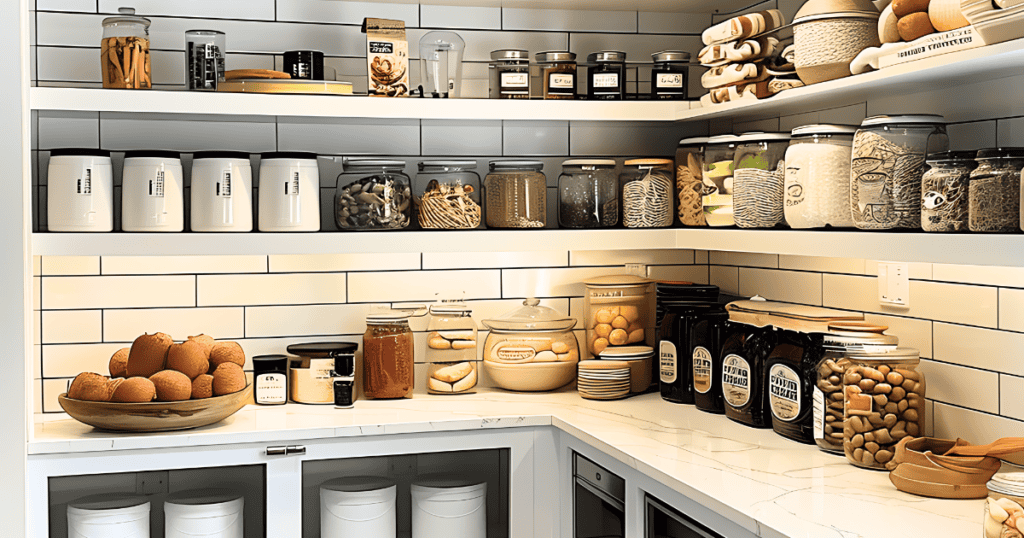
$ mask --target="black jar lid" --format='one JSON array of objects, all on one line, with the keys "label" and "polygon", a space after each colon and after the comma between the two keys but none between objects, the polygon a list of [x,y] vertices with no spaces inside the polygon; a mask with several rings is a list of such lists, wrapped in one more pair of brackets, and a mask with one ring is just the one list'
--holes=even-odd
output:
[{"label": "black jar lid", "polygon": [[935,152],[927,155],[927,161],[948,162],[966,161],[967,162],[974,161],[978,152],[974,151],[946,151],[942,152]]},{"label": "black jar lid", "polygon": [[288,357],[285,355],[275,354],[255,356],[252,358],[254,370],[257,373],[271,371],[283,372],[287,370],[288,364]]},{"label": "black jar lid", "polygon": [[250,157],[249,153],[238,151],[216,150],[211,150],[209,151],[201,151],[193,153],[193,161],[205,159],[239,159],[248,161]]},{"label": "black jar lid", "polygon": [[50,150],[50,157],[67,156],[82,156],[105,157],[110,157],[110,151],[97,149],[83,148],[61,148],[59,149],[54,149]]},{"label": "black jar lid", "polygon": [[317,154],[305,152],[267,152],[265,153],[261,153],[261,160],[283,159],[296,160],[317,160]]},{"label": "black jar lid", "polygon": [[978,160],[997,159],[1005,158],[1016,159],[1020,159],[1024,158],[1024,148],[1020,147],[1003,147],[999,148],[986,148],[977,151],[976,157]]},{"label": "black jar lid", "polygon": [[133,150],[125,152],[125,159],[140,158],[153,158],[176,159],[180,159],[180,154],[179,152],[164,150]]},{"label": "black jar lid", "polygon": [[287,352],[296,355],[312,358],[329,358],[341,355],[353,355],[359,346],[355,343],[349,342],[318,342],[314,343],[292,344],[287,347]]}]

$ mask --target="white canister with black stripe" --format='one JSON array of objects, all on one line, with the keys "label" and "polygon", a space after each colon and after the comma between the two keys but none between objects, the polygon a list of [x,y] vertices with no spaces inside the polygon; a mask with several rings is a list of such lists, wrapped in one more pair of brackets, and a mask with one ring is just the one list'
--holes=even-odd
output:
[{"label": "white canister with black stripe", "polygon": [[181,232],[184,228],[183,177],[180,154],[172,151],[143,151],[128,151],[125,156],[122,180],[122,232]]},{"label": "white canister with black stripe", "polygon": [[259,230],[263,232],[314,232],[320,230],[320,216],[319,173],[316,155],[311,153],[287,152],[265,153],[261,156],[258,211],[259,217]]},{"label": "white canister with black stripe", "polygon": [[253,230],[252,203],[252,170],[248,154],[243,152],[222,151],[195,152],[193,159],[191,181],[191,231],[196,232],[249,232]]},{"label": "white canister with black stripe", "polygon": [[47,182],[47,227],[50,232],[111,232],[113,228],[113,185],[111,160],[109,151],[91,149],[53,149],[50,154]]}]

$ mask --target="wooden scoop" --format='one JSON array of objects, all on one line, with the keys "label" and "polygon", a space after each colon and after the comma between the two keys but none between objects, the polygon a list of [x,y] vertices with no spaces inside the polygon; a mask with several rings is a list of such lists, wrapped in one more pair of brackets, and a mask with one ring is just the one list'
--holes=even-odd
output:
[{"label": "wooden scoop", "polygon": [[1024,451],[1024,437],[1006,437],[985,445],[957,445],[953,447],[944,454],[947,456],[983,456],[1000,457]]}]

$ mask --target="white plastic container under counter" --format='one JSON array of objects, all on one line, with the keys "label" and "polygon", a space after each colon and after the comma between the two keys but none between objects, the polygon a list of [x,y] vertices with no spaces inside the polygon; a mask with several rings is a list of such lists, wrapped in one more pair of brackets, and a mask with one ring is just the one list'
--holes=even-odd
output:
[{"label": "white plastic container under counter", "polygon": [[180,153],[168,151],[129,151],[125,156],[122,180],[122,230],[126,232],[181,232],[184,228],[183,176]]},{"label": "white plastic container under counter", "polygon": [[252,206],[252,169],[248,154],[241,152],[220,151],[196,152],[193,157],[191,180],[191,232],[251,232],[253,227]]},{"label": "white plastic container under counter", "polygon": [[396,509],[397,487],[393,481],[383,477],[348,477],[330,480],[320,485],[320,504],[321,538],[395,538],[397,534],[397,513]]},{"label": "white plastic container under counter", "polygon": [[486,484],[441,476],[427,476],[417,480],[411,485],[412,511],[412,538],[486,538]]},{"label": "white plastic container under counter", "polygon": [[169,496],[164,505],[165,527],[165,538],[243,538],[244,534],[243,516],[244,508],[244,497],[230,490],[218,489],[204,489],[177,492]]},{"label": "white plastic container under counter", "polygon": [[259,218],[259,230],[263,232],[315,232],[320,230],[320,189],[319,172],[316,155],[309,153],[287,152],[275,152],[261,154],[258,212]]},{"label": "white plastic container under counter", "polygon": [[111,159],[108,151],[89,149],[55,149],[51,151],[48,167],[47,209],[47,225],[50,232],[111,232],[113,228],[113,184]]},{"label": "white plastic container under counter", "polygon": [[68,538],[150,538],[150,504],[143,496],[99,494],[81,498],[69,503],[67,508]]}]

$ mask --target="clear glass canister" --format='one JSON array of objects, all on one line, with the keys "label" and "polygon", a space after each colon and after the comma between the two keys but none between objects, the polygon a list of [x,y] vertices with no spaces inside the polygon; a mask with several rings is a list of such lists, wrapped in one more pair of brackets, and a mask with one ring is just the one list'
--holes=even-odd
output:
[{"label": "clear glass canister", "polygon": [[410,225],[412,210],[411,180],[404,172],[406,162],[394,160],[355,160],[343,159],[343,173],[338,176],[335,199],[336,223],[341,230],[375,230],[380,231],[404,229]]},{"label": "clear glass canister", "polygon": [[408,321],[410,314],[406,312],[383,310],[369,314],[366,319],[367,327],[363,337],[363,390],[367,398],[376,399],[387,399],[411,397],[414,387],[414,343],[413,334]]},{"label": "clear glass canister", "polygon": [[619,179],[622,195],[623,224],[628,228],[658,228],[671,226],[673,221],[673,188],[674,182],[673,161],[665,159],[637,159],[626,161]]},{"label": "clear glass canister", "polygon": [[134,8],[119,8],[120,15],[106,18],[102,21],[103,31],[101,46],[101,73],[104,88],[127,89],[150,89],[152,85],[149,30],[151,23],[149,19],[136,16]]},{"label": "clear glass canister", "polygon": [[743,228],[771,228],[784,223],[784,208],[785,154],[790,142],[790,133],[748,133],[738,136],[734,164],[733,186],[734,221],[737,226]]},{"label": "clear glass canister", "polygon": [[195,90],[216,91],[219,83],[225,81],[225,69],[226,37],[224,32],[213,30],[189,30],[185,32],[186,74],[186,84],[189,90]]},{"label": "clear glass canister", "polygon": [[626,53],[619,51],[602,51],[588,55],[588,97],[592,100],[624,100],[626,92]]},{"label": "clear glass canister", "polygon": [[832,228],[850,228],[854,226],[850,209],[850,183],[852,144],[857,128],[853,126],[837,125],[807,125],[792,130],[792,141],[785,154],[786,171],[784,189],[784,215],[786,223],[793,229]]},{"label": "clear glass canister", "polygon": [[490,55],[491,61],[489,65],[489,97],[493,99],[530,99],[530,79],[529,54],[527,50],[513,49],[493,50]]},{"label": "clear glass canister", "polygon": [[921,223],[921,181],[926,168],[925,160],[928,154],[946,151],[950,148],[944,118],[938,115],[905,115],[901,116],[877,116],[865,119],[855,136],[852,153],[851,190],[851,208],[855,226],[860,229],[918,229]]},{"label": "clear glass canister", "polygon": [[460,394],[473,392],[477,384],[477,325],[472,316],[472,310],[464,303],[443,301],[429,307],[430,319],[428,325],[426,356],[428,364],[428,377],[427,384],[428,392],[435,394]]},{"label": "clear glass canister", "polygon": [[644,345],[654,347],[655,343],[656,307],[654,285],[654,281],[645,278],[629,275],[615,275],[595,278],[584,282],[586,286],[585,309],[587,317],[586,329],[589,352],[596,356],[609,347]]},{"label": "clear glass canister", "polygon": [[987,483],[988,496],[985,502],[983,517],[984,538],[999,538],[1020,536],[1024,531],[1024,474],[1021,467],[1004,463],[1003,469],[1014,469],[995,474]]},{"label": "clear glass canister", "polygon": [[489,228],[544,228],[547,223],[547,181],[543,171],[543,161],[490,161],[490,172],[485,179],[485,205],[486,223]]},{"label": "clear glass canister", "polygon": [[922,229],[926,232],[960,232],[969,230],[968,206],[969,180],[972,171],[977,165],[975,159],[976,151],[948,151],[929,154],[926,161],[929,167],[922,178]]},{"label": "clear glass canister", "polygon": [[917,370],[920,355],[915,348],[900,348],[882,353],[867,353],[860,351],[847,352],[848,365],[843,375],[845,404],[843,446],[848,460],[856,466],[883,470],[895,454],[895,445],[906,436],[917,437],[922,435],[925,422],[925,377]]},{"label": "clear glass canister", "polygon": [[1024,165],[1024,148],[993,148],[979,150],[977,154],[977,168],[970,173],[968,196],[969,200],[969,229],[973,232],[1010,233],[1018,231],[1020,216],[1020,188],[1021,170]]},{"label": "clear glass canister", "polygon": [[708,226],[703,210],[702,198],[704,194],[703,171],[703,165],[705,149],[709,139],[704,137],[681,139],[676,154],[676,188],[678,199],[678,216],[680,224],[684,226]]},{"label": "clear glass canister", "polygon": [[558,202],[558,219],[560,227],[569,228],[601,228],[614,226],[618,223],[619,211],[619,198],[618,179],[615,173],[616,161],[603,159],[585,160],[577,159],[565,161],[558,182],[559,195]]},{"label": "clear glass canister", "polygon": [[543,93],[544,99],[567,100],[576,98],[577,85],[576,80],[577,71],[576,54],[568,51],[547,51],[536,54],[536,60],[541,70],[543,85]]},{"label": "clear glass canister", "polygon": [[476,171],[476,161],[428,161],[419,163],[414,185],[418,210],[418,222],[423,229],[476,229],[482,224],[482,207],[480,201],[480,178]]},{"label": "clear glass canister", "polygon": [[654,64],[652,72],[651,93],[651,98],[657,100],[683,100],[687,99],[689,63],[691,58],[690,53],[681,51],[664,51],[652,54]]},{"label": "clear glass canister", "polygon": [[738,137],[734,135],[720,135],[709,138],[705,151],[703,166],[702,180],[704,184],[702,202],[704,216],[709,227],[729,227],[734,226],[733,209],[733,178],[735,166],[734,162]]}]

